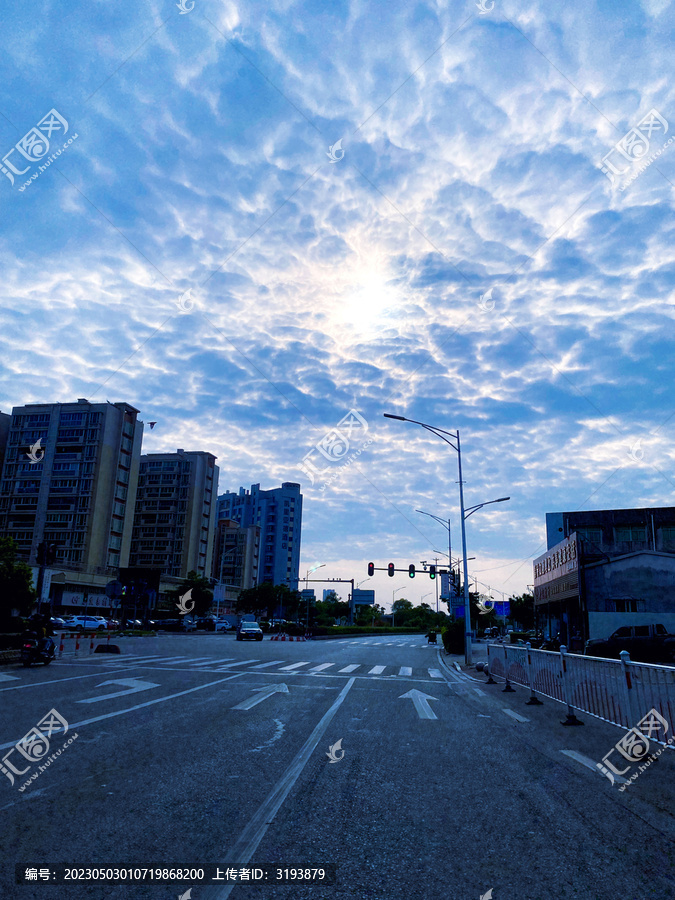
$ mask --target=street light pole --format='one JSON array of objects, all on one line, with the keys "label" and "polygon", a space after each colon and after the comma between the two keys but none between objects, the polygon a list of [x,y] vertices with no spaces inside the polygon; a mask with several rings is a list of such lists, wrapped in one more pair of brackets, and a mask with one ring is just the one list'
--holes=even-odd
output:
[{"label": "street light pole", "polygon": [[395,613],[394,606],[395,598],[395,594],[399,591],[404,589],[403,587],[399,587],[399,588],[393,590],[392,599],[392,629],[394,626],[394,621]]},{"label": "street light pole", "polygon": [[500,502],[510,499],[508,497],[480,504],[465,510],[464,503],[461,458],[461,446],[459,429],[455,432],[450,432],[417,420],[411,420],[406,417],[384,413],[384,417],[417,424],[439,437],[452,447],[458,453],[458,465],[461,521],[462,531],[462,545],[464,580],[465,626],[465,665],[472,665],[471,622],[468,579],[468,565],[466,543],[465,519],[474,512],[489,503]]}]

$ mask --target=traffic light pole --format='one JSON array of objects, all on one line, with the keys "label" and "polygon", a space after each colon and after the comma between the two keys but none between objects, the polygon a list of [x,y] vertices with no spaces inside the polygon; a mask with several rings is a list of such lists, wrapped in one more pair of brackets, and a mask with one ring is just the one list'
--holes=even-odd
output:
[{"label": "traffic light pole", "polygon": [[468,575],[468,567],[466,543],[465,515],[463,491],[460,439],[459,428],[456,433],[458,464],[462,544],[464,584],[465,637],[465,665],[472,665],[472,633]]}]

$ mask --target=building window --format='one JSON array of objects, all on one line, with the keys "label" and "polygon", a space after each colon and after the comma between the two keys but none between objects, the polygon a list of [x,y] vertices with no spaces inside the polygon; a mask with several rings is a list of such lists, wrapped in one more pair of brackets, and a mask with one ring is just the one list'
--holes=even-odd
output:
[{"label": "building window", "polygon": [[645,542],[645,530],[644,526],[621,526],[614,529],[615,539],[616,542]]},{"label": "building window", "polygon": [[584,529],[580,528],[576,530],[578,535],[582,538],[592,543],[598,544],[602,544],[602,531],[599,529]]},{"label": "building window", "polygon": [[645,601],[636,599],[620,599],[614,601],[615,611],[621,613],[636,613],[645,611]]}]

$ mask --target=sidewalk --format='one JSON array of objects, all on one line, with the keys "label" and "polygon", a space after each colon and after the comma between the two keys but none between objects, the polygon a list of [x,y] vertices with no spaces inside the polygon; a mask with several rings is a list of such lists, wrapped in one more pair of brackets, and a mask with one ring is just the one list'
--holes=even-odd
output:
[{"label": "sidewalk", "polygon": [[[451,685],[463,681],[483,694],[472,690],[454,695],[476,706],[477,715],[490,716],[496,729],[506,728],[517,729],[521,740],[567,771],[570,777],[578,779],[580,791],[602,790],[665,833],[675,834],[675,752],[672,748],[664,750],[659,757],[640,773],[640,762],[629,762],[614,749],[611,758],[619,770],[626,769],[625,780],[639,772],[637,779],[620,790],[623,785],[617,777],[614,785],[596,767],[624,736],[628,730],[574,709],[575,716],[583,725],[566,727],[567,705],[537,693],[542,705],[528,705],[530,689],[513,683],[513,692],[504,692],[505,680],[495,678],[496,684],[487,685],[487,677],[475,668],[476,662],[485,662],[487,658],[487,644],[473,644],[473,666],[464,665],[464,655],[446,655],[442,648],[438,651],[438,660],[444,670],[452,675]],[[669,723],[668,738],[675,733],[675,722]],[[651,742],[649,754],[664,746]]]}]

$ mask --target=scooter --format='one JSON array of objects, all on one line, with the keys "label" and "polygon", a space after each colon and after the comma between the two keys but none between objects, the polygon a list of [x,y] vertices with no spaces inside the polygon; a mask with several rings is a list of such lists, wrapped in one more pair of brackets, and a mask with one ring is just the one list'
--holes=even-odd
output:
[{"label": "scooter", "polygon": [[28,633],[22,638],[21,661],[25,667],[30,667],[32,663],[37,663],[41,662],[47,665],[55,658],[55,642],[49,637],[39,639],[35,633]]}]

